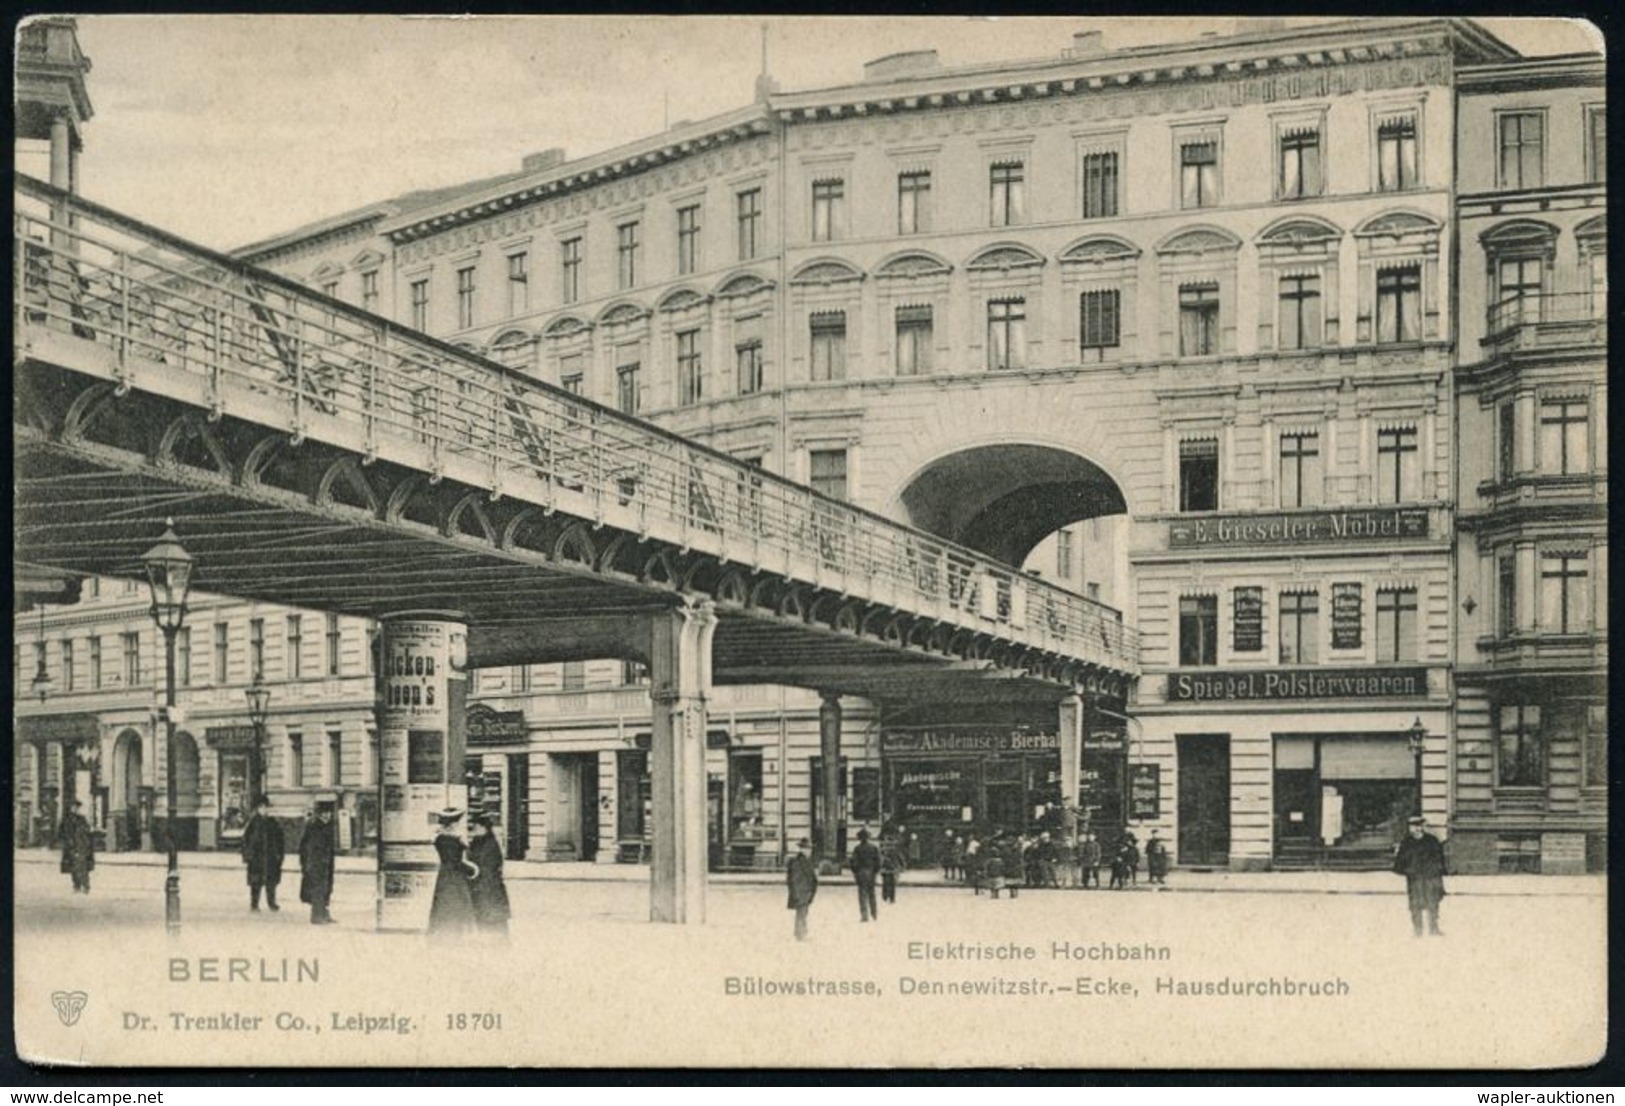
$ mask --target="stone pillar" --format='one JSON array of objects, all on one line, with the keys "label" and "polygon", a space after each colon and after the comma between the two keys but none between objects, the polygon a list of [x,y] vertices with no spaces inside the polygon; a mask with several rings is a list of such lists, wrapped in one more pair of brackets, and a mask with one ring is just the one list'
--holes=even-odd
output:
[{"label": "stone pillar", "polygon": [[72,191],[74,186],[72,168],[73,156],[71,127],[67,116],[59,113],[51,120],[50,135],[50,184],[65,191]]},{"label": "stone pillar", "polygon": [[836,861],[838,857],[840,758],[842,710],[838,693],[822,692],[819,716],[821,771],[821,790],[824,802],[820,824],[820,839],[816,844],[818,855],[823,860]]},{"label": "stone pillar", "polygon": [[433,842],[437,831],[436,812],[448,807],[466,811],[469,799],[463,768],[466,745],[467,629],[459,616],[446,612],[411,612],[387,617],[380,623],[382,668],[378,684],[379,807],[380,825],[376,926],[379,931],[422,931],[427,925],[438,861]]},{"label": "stone pillar", "polygon": [[652,810],[651,921],[697,925],[704,922],[707,863],[705,742],[707,693],[711,682],[711,646],[717,617],[711,603],[698,601],[657,615],[651,619],[651,698],[653,702],[650,765]]},{"label": "stone pillar", "polygon": [[1060,769],[1063,806],[1072,806],[1078,803],[1081,780],[1081,761],[1084,720],[1083,698],[1075,692],[1059,702],[1058,709],[1058,735],[1061,764]]}]

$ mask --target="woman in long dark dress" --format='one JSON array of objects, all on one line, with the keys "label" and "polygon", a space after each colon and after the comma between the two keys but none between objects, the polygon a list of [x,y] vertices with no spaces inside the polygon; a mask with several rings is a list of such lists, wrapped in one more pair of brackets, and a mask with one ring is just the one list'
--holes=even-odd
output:
[{"label": "woman in long dark dress", "polygon": [[477,873],[468,878],[475,925],[480,933],[506,936],[511,912],[502,872],[503,861],[502,850],[493,833],[489,816],[481,815],[470,820],[471,836],[467,858],[477,869]]},{"label": "woman in long dark dress", "polygon": [[473,908],[469,887],[470,879],[477,874],[477,868],[466,859],[464,842],[457,832],[457,824],[463,815],[461,811],[448,809],[439,815],[440,830],[434,842],[439,864],[428,928],[431,938],[458,938],[466,935],[473,922]]}]

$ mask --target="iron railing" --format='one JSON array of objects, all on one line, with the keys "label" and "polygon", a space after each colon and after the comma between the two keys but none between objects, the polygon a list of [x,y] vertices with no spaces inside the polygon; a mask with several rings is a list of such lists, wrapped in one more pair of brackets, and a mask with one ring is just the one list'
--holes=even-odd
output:
[{"label": "iron railing", "polygon": [[14,305],[18,347],[70,337],[106,350],[72,367],[134,387],[478,487],[937,621],[1124,672],[1137,672],[1137,636],[1115,609],[1038,580],[967,549],[818,493],[503,366],[21,176],[16,182]]},{"label": "iron railing", "polygon": [[1486,323],[1486,341],[1504,339],[1520,329],[1550,324],[1554,328],[1579,328],[1580,335],[1585,335],[1589,326],[1605,327],[1607,316],[1606,292],[1599,289],[1594,291],[1531,294],[1504,298],[1488,307]]}]

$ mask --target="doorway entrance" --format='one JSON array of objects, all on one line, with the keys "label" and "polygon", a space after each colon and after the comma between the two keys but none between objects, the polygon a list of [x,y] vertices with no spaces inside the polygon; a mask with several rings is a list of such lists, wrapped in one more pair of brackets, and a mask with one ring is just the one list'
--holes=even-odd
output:
[{"label": "doorway entrance", "polygon": [[1230,839],[1230,739],[1228,734],[1192,734],[1176,736],[1178,788],[1178,826],[1177,859],[1181,866],[1227,866]]},{"label": "doorway entrance", "polygon": [[598,822],[598,774],[597,755],[593,753],[556,754],[551,757],[549,799],[548,860],[596,860],[599,843]]}]

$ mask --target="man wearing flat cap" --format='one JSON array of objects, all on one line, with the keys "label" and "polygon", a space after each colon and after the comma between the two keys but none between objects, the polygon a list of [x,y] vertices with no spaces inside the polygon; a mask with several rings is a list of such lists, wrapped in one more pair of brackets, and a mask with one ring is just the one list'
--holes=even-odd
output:
[{"label": "man wearing flat cap", "polygon": [[1427,915],[1428,931],[1431,935],[1442,935],[1438,922],[1440,901],[1445,893],[1443,878],[1446,873],[1445,855],[1440,841],[1426,830],[1426,820],[1419,815],[1409,819],[1407,836],[1400,842],[1395,854],[1393,871],[1406,877],[1409,908],[1415,937],[1423,935],[1423,914]]}]

